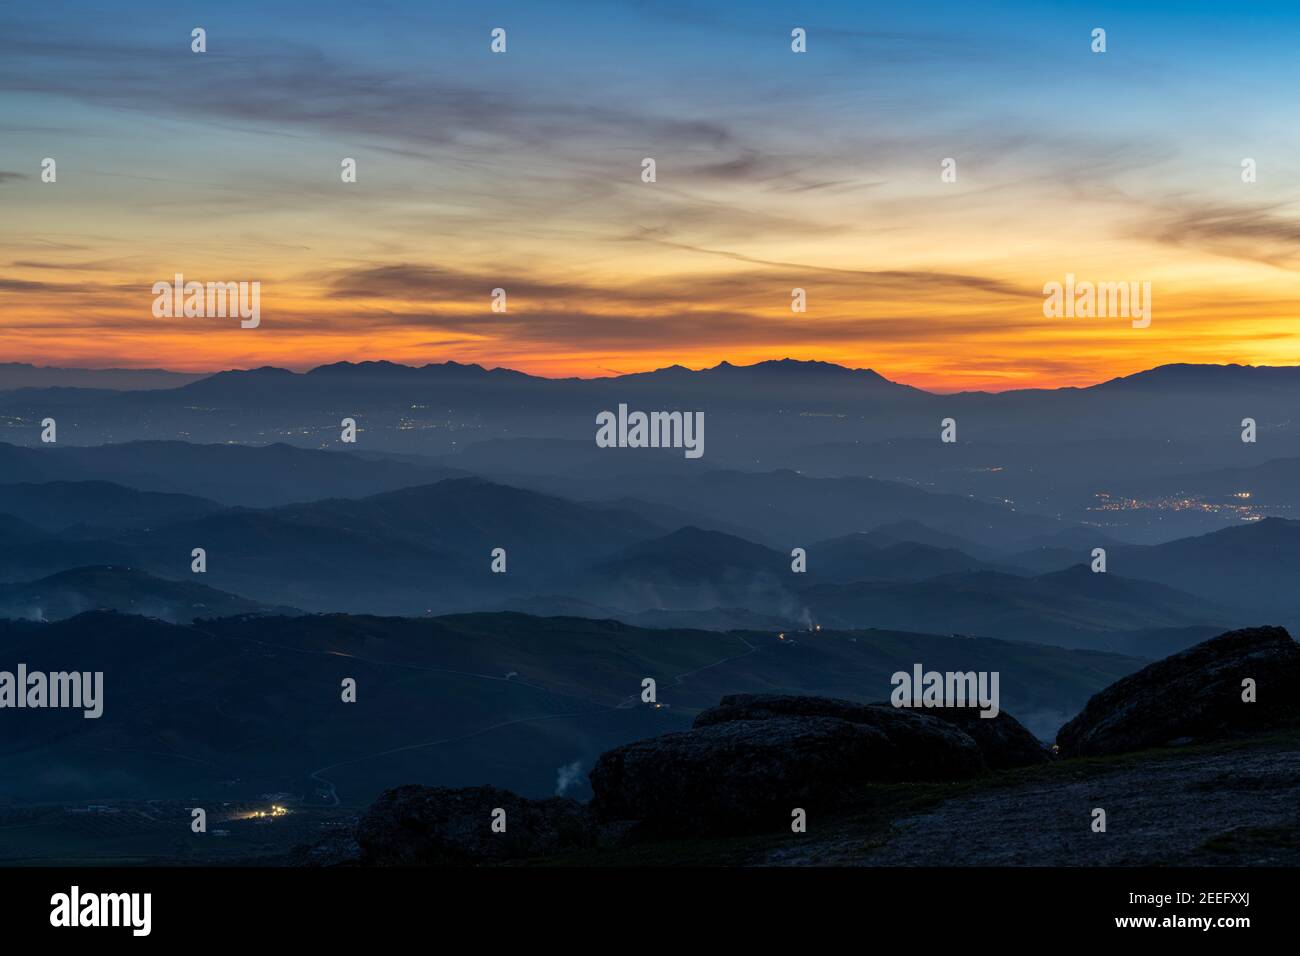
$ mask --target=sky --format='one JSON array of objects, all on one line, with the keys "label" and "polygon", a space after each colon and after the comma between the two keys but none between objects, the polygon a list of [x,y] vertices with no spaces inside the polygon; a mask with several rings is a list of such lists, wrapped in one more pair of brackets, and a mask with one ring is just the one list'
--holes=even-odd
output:
[{"label": "sky", "polygon": [[[1281,3],[998,3],[366,2],[6,4],[0,17],[0,361],[83,367],[164,367],[193,372],[271,365],[300,369],[335,361],[474,362],[554,376],[601,376],[680,364],[694,368],[788,357],[838,362],[931,390],[1083,385],[1169,362],[1300,364],[1300,5]],[[1150,282],[1152,322],[1044,316],[1044,285],[1070,275],[1094,282]],[[154,317],[154,282],[259,281],[261,320],[256,329],[227,318]],[[207,53],[191,52],[193,28],[206,30]],[[806,30],[807,53],[790,50],[794,28]],[[807,311],[792,312],[792,288],[805,289]],[[356,160],[356,182],[341,181],[343,159]],[[489,49],[496,27],[506,30],[506,52]],[[1106,52],[1092,52],[1094,27],[1106,30]],[[56,182],[41,181],[44,158],[56,160]],[[494,288],[506,290],[506,312],[491,310]],[[1256,181],[1243,183],[1242,160],[1254,159]],[[941,180],[944,159],[955,159],[956,181]],[[644,158],[655,159],[655,182],[642,181]]]}]

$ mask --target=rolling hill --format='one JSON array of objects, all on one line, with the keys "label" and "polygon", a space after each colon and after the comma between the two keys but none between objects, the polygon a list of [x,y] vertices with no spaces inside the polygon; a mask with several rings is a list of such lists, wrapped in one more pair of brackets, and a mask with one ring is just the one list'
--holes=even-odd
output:
[{"label": "rolling hill", "polygon": [[1190,627],[1194,625],[1230,625],[1245,613],[1151,582],[1121,577],[1117,573],[1094,574],[1084,565],[1036,577],[1028,577],[988,571],[948,575],[921,582],[893,583],[863,582],[813,587],[800,592],[814,620],[828,627],[914,627],[928,632],[972,634],[1071,646],[1107,647],[1108,633]]},{"label": "rolling hill", "polygon": [[44,621],[62,620],[92,610],[107,610],[153,618],[172,623],[189,624],[196,618],[219,617],[257,613],[294,614],[291,608],[261,604],[194,582],[164,580],[132,568],[101,566],[76,568],[26,583],[0,584],[0,617]]},{"label": "rolling hill", "polygon": [[[780,639],[775,633],[640,629],[613,622],[476,613],[424,620],[337,615],[286,617],[243,616],[180,626],[115,613],[91,612],[58,622],[0,621],[0,657],[43,670],[103,671],[103,717],[88,721],[77,711],[9,710],[0,744],[0,801],[81,801],[183,799],[213,804],[281,791],[312,805],[362,806],[386,787],[413,781],[457,786],[490,783],[540,797],[556,792],[558,770],[576,763],[583,768],[613,745],[688,726],[694,714],[731,692],[784,691],[879,701],[889,696],[891,674],[918,661],[938,669],[999,669],[1002,706],[1038,732],[1048,736],[1094,692],[1142,663],[1117,655],[1005,642],[886,631],[837,632]],[[645,677],[657,680],[659,708],[639,702]],[[357,682],[357,703],[343,703],[339,686],[349,676]]]},{"label": "rolling hill", "polygon": [[[10,483],[62,481],[107,481],[139,490],[205,498],[226,505],[267,507],[330,497],[358,497],[464,475],[463,471],[403,460],[366,458],[347,451],[297,447],[283,443],[244,445],[230,443],[197,444],[186,441],[139,441],[83,447],[62,444],[27,448],[0,443],[0,471]],[[338,429],[334,427],[331,440],[337,444]]]}]

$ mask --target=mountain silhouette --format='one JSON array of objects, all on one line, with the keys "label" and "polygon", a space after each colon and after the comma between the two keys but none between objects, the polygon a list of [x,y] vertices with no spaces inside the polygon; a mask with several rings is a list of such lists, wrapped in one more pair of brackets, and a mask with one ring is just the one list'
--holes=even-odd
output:
[{"label": "mountain silhouette", "polygon": [[255,613],[292,613],[292,609],[259,604],[196,582],[168,581],[135,569],[117,566],[97,566],[70,569],[32,582],[0,584],[0,617],[40,620],[60,620],[94,610],[108,610],[154,618],[173,623],[187,624],[199,617],[219,617]]}]

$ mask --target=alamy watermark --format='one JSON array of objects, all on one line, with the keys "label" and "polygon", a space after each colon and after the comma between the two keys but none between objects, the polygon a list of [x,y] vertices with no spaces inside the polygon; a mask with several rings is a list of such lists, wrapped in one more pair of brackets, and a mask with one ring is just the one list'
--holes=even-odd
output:
[{"label": "alamy watermark", "polygon": [[900,671],[892,674],[891,683],[894,687],[890,700],[895,708],[928,708],[979,707],[981,718],[995,718],[1000,711],[999,698],[999,672],[950,672],[924,671],[923,666],[918,662],[911,673]]},{"label": "alamy watermark", "polygon": [[656,411],[648,413],[639,411],[628,412],[627,404],[619,404],[617,414],[611,411],[602,411],[596,417],[597,426],[596,443],[599,448],[684,448],[686,458],[699,459],[704,453],[704,412]]},{"label": "alamy watermark", "polygon": [[51,708],[82,709],[84,719],[97,719],[103,714],[103,672],[28,672],[26,664],[18,663],[16,672],[0,671],[0,708],[34,709]]},{"label": "alamy watermark", "polygon": [[1151,281],[1094,282],[1086,280],[1077,281],[1074,273],[1067,273],[1064,283],[1053,280],[1043,284],[1043,315],[1048,318],[1131,318],[1133,328],[1147,328],[1151,323]]},{"label": "alamy watermark", "polygon": [[185,281],[184,275],[176,273],[173,282],[160,281],[153,284],[152,291],[155,297],[152,309],[153,316],[157,318],[188,317],[226,318],[241,318],[241,328],[257,328],[260,323],[260,281],[207,282]]},{"label": "alamy watermark", "polygon": [[72,885],[68,893],[57,893],[51,896],[50,925],[57,928],[102,927],[129,927],[135,937],[149,936],[151,932],[152,893],[102,893],[82,892],[79,886]]}]

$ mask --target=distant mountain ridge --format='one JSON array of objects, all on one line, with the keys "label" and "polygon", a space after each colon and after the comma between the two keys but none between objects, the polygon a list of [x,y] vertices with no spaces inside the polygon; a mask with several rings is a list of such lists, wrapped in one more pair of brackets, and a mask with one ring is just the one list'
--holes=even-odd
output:
[{"label": "distant mountain ridge", "polygon": [[[153,495],[157,504],[169,493],[175,506],[183,506],[179,496],[189,497],[194,511],[202,510],[201,498],[227,505],[266,507],[333,497],[361,496],[465,476],[467,472],[427,462],[415,463],[394,459],[372,459],[341,449],[309,449],[281,442],[254,445],[153,440],[86,446],[55,445],[32,448],[0,443],[0,511],[22,494],[49,496],[55,492],[52,482],[93,482],[133,488]],[[83,496],[78,507],[87,508],[96,496],[106,496],[112,489],[86,487],[77,490]]]},{"label": "distant mountain ridge", "polygon": [[[694,369],[679,364],[643,371],[591,377],[563,376],[554,378],[499,366],[489,368],[477,363],[443,362],[412,365],[387,360],[337,361],[298,371],[278,366],[263,366],[202,373],[175,372],[165,369],[110,369],[42,367],[23,363],[0,363],[0,390],[15,388],[73,387],[131,389],[186,388],[206,382],[269,382],[303,378],[338,381],[342,379],[403,380],[458,379],[462,380],[509,379],[543,382],[640,382],[648,380],[755,380],[770,377],[813,379],[821,377],[929,394],[940,394],[894,380],[871,368],[855,368],[821,360],[806,360],[787,357],[742,365],[723,360],[715,365]],[[994,393],[980,391],[957,394],[1001,394],[1050,391],[1204,385],[1219,382],[1300,383],[1300,366],[1168,363],[1084,386],[1013,388]]]},{"label": "distant mountain ridge", "polygon": [[[1288,367],[1164,366],[1090,387],[940,394],[894,381],[871,369],[786,358],[740,366],[726,361],[697,371],[674,365],[652,371],[591,378],[548,378],[508,369],[450,362],[415,367],[392,362],[333,363],[302,372],[273,367],[223,371],[177,388],[113,392],[55,387],[0,392],[0,438],[31,446],[41,442],[38,424],[49,416],[59,420],[59,444],[90,445],[135,440],[180,439],[201,444],[282,442],[312,448],[347,448],[340,439],[343,420],[356,421],[358,448],[441,457],[454,467],[454,456],[482,442],[585,442],[607,470],[645,461],[669,462],[676,449],[599,449],[593,440],[596,415],[618,408],[698,412],[707,416],[704,457],[713,468],[797,466],[800,449],[833,446],[882,454],[868,459],[869,473],[893,478],[891,450],[910,462],[911,477],[924,481],[902,443],[924,439],[938,449],[938,423],[949,417],[959,423],[952,462],[961,448],[1024,444],[1036,449],[1063,442],[1201,442],[1239,427],[1243,416],[1255,417],[1273,458],[1300,454],[1300,428],[1289,427],[1300,398],[1300,372]],[[575,471],[573,449],[528,457],[522,448],[514,455],[524,470]],[[1260,463],[1221,453],[1186,457],[1187,464],[1208,468]]]},{"label": "distant mountain ridge", "polygon": [[59,367],[10,362],[0,364],[0,391],[24,388],[91,388],[115,390],[171,389],[208,376],[207,373],[187,373],[155,368],[145,369],[117,368],[96,369]]},{"label": "distant mountain ridge", "polygon": [[1184,387],[1194,388],[1223,383],[1248,384],[1259,386],[1294,385],[1300,382],[1300,366],[1258,366],[1235,364],[1206,364],[1170,363],[1098,383],[1089,387],[1094,389]]},{"label": "distant mountain ridge", "polygon": [[44,621],[62,620],[88,611],[105,610],[154,618],[175,624],[189,624],[197,618],[215,618],[257,613],[284,615],[297,613],[294,609],[251,601],[193,581],[166,580],[133,568],[117,566],[96,566],[69,569],[32,582],[0,584],[0,617]]}]

